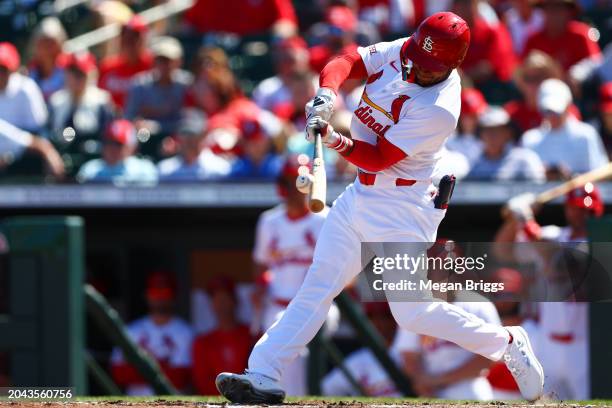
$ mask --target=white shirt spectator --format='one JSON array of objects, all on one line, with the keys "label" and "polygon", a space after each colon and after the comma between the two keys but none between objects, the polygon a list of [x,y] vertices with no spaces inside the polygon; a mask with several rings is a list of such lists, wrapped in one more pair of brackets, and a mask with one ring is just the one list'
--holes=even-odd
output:
[{"label": "white shirt spectator", "polygon": [[9,162],[21,156],[26,148],[32,144],[32,136],[31,134],[16,127],[4,120],[0,120],[0,162]]},{"label": "white shirt spectator", "polygon": [[523,146],[536,152],[545,166],[565,165],[573,173],[583,173],[604,165],[609,161],[602,141],[595,128],[588,124],[569,117],[563,126],[557,129],[553,129],[545,125],[529,130],[523,134],[521,142]]},{"label": "white shirt spectator", "polygon": [[254,88],[252,95],[253,101],[260,107],[267,110],[272,110],[275,106],[286,103],[291,103],[292,98],[289,90],[278,76],[273,76],[262,81]]},{"label": "white shirt spectator", "polygon": [[221,157],[216,155],[209,149],[203,149],[197,160],[191,164],[187,164],[181,156],[175,156],[161,161],[157,164],[160,182],[181,182],[192,181],[213,180],[222,178],[228,175],[231,169],[231,164],[226,160]]},{"label": "white shirt spectator", "polygon": [[156,166],[148,160],[131,156],[116,165],[110,166],[102,159],[94,159],[84,164],[77,175],[78,182],[111,182],[117,185],[152,185],[156,184],[158,178]]},{"label": "white shirt spectator", "polygon": [[[369,397],[400,397],[403,395],[397,391],[394,383],[371,351],[367,348],[362,348],[352,353],[344,360],[344,364],[347,370],[352,374],[354,378],[361,386]],[[359,393],[348,380],[339,368],[335,368],[322,379],[322,389],[323,395],[340,396],[357,396]],[[394,350],[390,350],[390,356],[398,365],[400,361],[400,355]]]},{"label": "white shirt spectator", "polygon": [[544,20],[544,16],[541,10],[536,8],[532,12],[531,16],[528,21],[524,21],[515,8],[510,8],[505,14],[505,20],[511,35],[514,50],[517,55],[522,55],[524,47],[527,40],[533,33],[540,31],[543,26]]},{"label": "white shirt spectator", "polygon": [[34,133],[39,132],[47,122],[48,114],[43,95],[34,80],[19,73],[15,72],[10,75],[5,91],[0,92],[0,118],[21,129]]},{"label": "white shirt spectator", "polygon": [[475,135],[471,134],[460,134],[455,133],[449,137],[446,143],[446,148],[449,150],[458,152],[464,155],[470,163],[473,163],[480,155],[482,151],[482,143]]}]

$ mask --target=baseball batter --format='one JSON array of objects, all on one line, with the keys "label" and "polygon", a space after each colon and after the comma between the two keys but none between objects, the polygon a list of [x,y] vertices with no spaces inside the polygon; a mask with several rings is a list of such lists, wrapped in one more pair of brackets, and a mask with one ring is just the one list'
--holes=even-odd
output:
[{"label": "baseball batter", "polygon": [[[443,12],[428,16],[410,38],[359,48],[357,52],[342,55],[329,62],[321,72],[320,87],[314,99],[306,105],[308,139],[313,140],[315,132],[321,132],[323,143],[338,152],[359,168],[359,176],[336,201],[324,224],[316,244],[313,262],[302,286],[281,319],[264,334],[252,351],[245,374],[220,373],[216,381],[219,391],[233,403],[279,403],[286,397],[280,382],[284,369],[314,336],[322,325],[332,301],[361,270],[361,242],[380,242],[383,249],[386,243],[406,243],[406,251],[410,251],[410,243],[435,242],[437,229],[447,210],[434,207],[435,187],[430,183],[437,160],[446,140],[456,126],[460,110],[460,79],[456,69],[464,59],[469,45],[470,32],[466,22],[453,13]],[[515,377],[524,397],[532,401],[541,396],[544,376],[541,366],[533,354],[526,334],[521,327],[503,327],[489,323],[451,304],[430,300],[425,295],[420,302],[389,301],[392,314],[401,328],[450,341],[492,360],[504,359]],[[336,132],[329,124],[338,88],[347,78],[366,79],[366,86],[351,123],[351,139]]]}]

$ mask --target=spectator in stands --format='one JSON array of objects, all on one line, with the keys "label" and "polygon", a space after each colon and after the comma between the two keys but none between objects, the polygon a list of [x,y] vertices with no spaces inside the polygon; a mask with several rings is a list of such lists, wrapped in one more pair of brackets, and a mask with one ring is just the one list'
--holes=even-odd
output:
[{"label": "spectator in stands", "polygon": [[29,75],[37,84],[41,90],[46,101],[54,92],[63,88],[64,84],[64,55],[61,48],[68,37],[60,21],[55,17],[46,17],[36,27],[30,41],[30,46],[32,54],[28,67]]},{"label": "spectator in stands", "polygon": [[544,118],[544,122],[540,127],[532,129],[523,134],[521,144],[536,152],[546,167],[548,179],[556,179],[576,173],[583,173],[606,164],[608,160],[601,138],[595,129],[590,125],[570,117],[568,111],[572,101],[571,91],[565,83],[557,79],[549,79],[541,83],[538,91],[537,102],[538,108]]},{"label": "spectator in stands", "polygon": [[135,77],[128,92],[125,109],[125,117],[135,122],[138,128],[148,128],[150,132],[167,134],[175,131],[180,118],[182,108],[185,104],[186,94],[192,83],[192,78],[191,74],[180,69],[183,56],[182,46],[175,38],[164,36],[156,38],[151,47],[151,52],[154,58],[154,65],[153,70],[139,74]]},{"label": "spectator in stands", "polygon": [[609,82],[602,85],[600,89],[600,133],[608,152],[608,156],[612,157],[612,82]]},{"label": "spectator in stands", "polygon": [[297,20],[291,0],[263,0],[257,1],[231,0],[220,1],[216,0],[197,0],[184,16],[187,25],[200,33],[223,32],[236,34],[240,36],[245,36],[261,34],[269,34],[279,37],[289,37],[295,34],[297,29]]},{"label": "spectator in stands", "polygon": [[[96,86],[97,74],[97,68],[95,59],[92,54],[85,52],[66,56],[65,69],[65,87],[52,95],[49,101],[50,117],[50,128],[52,136],[70,142],[64,132],[68,128],[72,128],[78,138],[99,138],[104,130],[109,126],[114,114],[114,106],[109,93]],[[73,133],[70,138],[74,137]]]},{"label": "spectator in stands", "polygon": [[[191,354],[193,335],[191,327],[182,319],[174,314],[173,308],[176,295],[176,285],[173,277],[170,273],[160,271],[151,273],[147,278],[146,297],[148,308],[148,314],[142,318],[130,323],[127,328],[128,334],[132,340],[152,357],[156,359],[164,373],[179,391],[186,391],[189,384],[192,361]],[[116,383],[124,388],[127,395],[136,396],[141,395],[155,395],[154,391],[140,375],[136,369],[126,361],[121,351],[115,347],[111,359],[112,376]]]},{"label": "spectator in stands", "polygon": [[263,125],[269,136],[276,136],[281,130],[281,124],[275,116],[268,112],[261,109],[253,102],[244,96],[240,89],[236,79],[230,70],[218,69],[220,70],[205,70],[199,76],[195,84],[193,94],[196,99],[196,103],[209,117],[208,125],[210,142],[213,147],[213,151],[240,154],[241,150],[239,141],[245,129],[249,128],[248,123],[256,122]]},{"label": "spectator in stands", "polygon": [[236,318],[237,300],[234,282],[225,277],[216,277],[209,281],[206,288],[211,300],[211,304],[218,324],[216,329],[209,333],[197,337],[193,344],[193,369],[192,376],[196,394],[203,395],[219,395],[214,382],[218,373],[226,371],[234,372],[242,372],[246,369],[248,359],[253,342],[249,329],[246,325],[240,324]]},{"label": "spectator in stands", "polygon": [[282,41],[275,45],[273,56],[275,67],[276,75],[266,79],[259,83],[253,92],[253,100],[260,107],[275,113],[290,109],[292,99],[288,84],[292,75],[299,75],[309,71],[309,55],[306,43],[302,38],[296,36]]},{"label": "spectator in stands", "polygon": [[508,114],[502,107],[491,106],[480,115],[478,123],[479,127],[478,134],[483,143],[483,149],[481,154],[474,163],[466,179],[478,180],[501,181],[517,180],[522,181],[543,182],[546,178],[544,166],[537,154],[528,149],[515,146],[515,131]]},{"label": "spectator in stands", "polygon": [[579,10],[578,0],[541,0],[536,4],[544,11],[544,25],[542,29],[529,37],[524,48],[523,55],[527,55],[531,50],[541,50],[557,60],[567,74],[579,63],[583,63],[587,60],[599,61],[601,57],[601,51],[596,39],[598,37],[587,24],[574,20]]},{"label": "spectator in stands", "polygon": [[[395,384],[369,348],[364,347],[347,356],[343,362],[345,367],[349,371],[365,393],[364,396],[375,397],[400,397],[401,393],[396,388]],[[387,302],[369,302],[364,304],[366,315],[383,339],[385,348],[390,349],[390,357],[399,364],[400,358],[395,349],[390,347],[397,332],[397,325],[392,316]],[[321,385],[323,395],[344,396],[356,396],[362,394],[348,380],[344,374],[339,368],[335,368],[323,378]]]},{"label": "spectator in stands", "polygon": [[177,140],[179,155],[163,160],[158,163],[159,178],[160,182],[189,182],[218,179],[226,176],[229,174],[231,166],[229,162],[223,158],[214,154],[205,144],[206,125],[205,120],[201,115],[194,114],[189,117],[183,119],[179,125],[176,137]]},{"label": "spectator in stands", "polygon": [[131,80],[137,74],[149,70],[153,67],[153,57],[146,48],[145,43],[145,36],[147,32],[147,25],[140,16],[136,15],[131,18],[127,24],[122,27],[120,39],[120,51],[118,55],[108,57],[102,60],[100,67],[99,87],[111,93],[113,100],[118,107],[123,108],[128,90],[131,85]]},{"label": "spectator in stands", "polygon": [[111,182],[117,185],[151,185],[157,182],[158,175],[154,164],[147,160],[136,157],[134,155],[138,143],[134,126],[128,120],[120,119],[112,122],[107,129],[103,138],[102,158],[92,160],[84,164],[77,175],[77,180],[82,183],[87,182]]},{"label": "spectator in stands", "polygon": [[196,60],[193,65],[193,72],[196,77],[201,80],[205,80],[210,76],[214,77],[217,72],[222,71],[231,71],[229,63],[229,59],[226,53],[222,48],[211,46],[203,46],[198,51],[196,58]]},{"label": "spectator in stands", "polygon": [[453,0],[453,11],[464,19],[470,27],[471,33],[470,48],[460,68],[476,83],[481,84],[492,80],[500,82],[510,81],[516,62],[516,57],[512,48],[512,42],[509,34],[504,24],[487,22],[479,13],[479,0]]},{"label": "spectator in stands", "polygon": [[478,117],[487,109],[488,105],[482,93],[477,88],[463,88],[461,92],[461,111],[456,133],[449,138],[446,144],[446,148],[451,151],[455,151],[464,155],[471,164],[480,156],[482,150],[482,142],[476,136]]},{"label": "spectator in stands", "polygon": [[20,58],[17,50],[11,43],[5,42],[0,42],[0,119],[1,119],[22,130],[33,133],[40,133],[46,124],[48,116],[48,112],[41,91],[32,79],[17,72],[20,65]]},{"label": "spectator in stands", "polygon": [[508,28],[511,35],[514,52],[518,55],[522,55],[527,39],[536,32],[540,31],[543,26],[544,20],[544,16],[541,9],[534,7],[534,0],[513,0],[508,3],[512,4],[504,14],[504,21]]},{"label": "spectator in stands", "polygon": [[12,125],[4,120],[0,119],[0,169],[1,169],[20,159],[25,152],[31,153],[40,157],[47,167],[51,175],[57,178],[61,178],[64,174],[65,170],[63,160],[50,142],[46,139],[31,134]]},{"label": "spectator in stands", "polygon": [[[552,78],[561,79],[562,75],[562,71],[559,65],[548,55],[538,50],[534,50],[529,53],[522,63],[514,73],[514,81],[522,95],[521,99],[511,101],[506,103],[504,107],[510,115],[513,122],[517,125],[521,132],[540,126],[542,122],[542,115],[537,106],[537,95],[539,87],[544,80]],[[580,120],[580,113],[573,103],[569,109],[570,114]]]},{"label": "spectator in stands", "polygon": [[270,124],[266,123],[262,120],[253,119],[242,122],[241,135],[239,146],[242,151],[242,155],[234,162],[229,177],[238,178],[273,180],[277,177],[282,165],[282,158],[272,151],[272,135],[267,128]]},{"label": "spectator in stands", "polygon": [[356,51],[355,34],[357,28],[358,20],[353,11],[349,7],[340,5],[333,5],[326,10],[325,17],[327,25],[327,31],[322,44],[316,45],[310,48],[310,66],[314,72],[321,72],[330,59],[342,53]]}]

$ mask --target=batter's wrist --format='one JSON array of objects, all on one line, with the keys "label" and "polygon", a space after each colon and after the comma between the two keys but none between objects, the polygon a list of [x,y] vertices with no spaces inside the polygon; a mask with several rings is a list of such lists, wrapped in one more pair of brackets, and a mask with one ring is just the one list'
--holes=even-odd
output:
[{"label": "batter's wrist", "polygon": [[345,156],[349,154],[352,150],[354,145],[353,140],[339,133],[334,131],[330,137],[333,141],[330,142],[327,146],[332,149],[338,151],[341,155]]}]

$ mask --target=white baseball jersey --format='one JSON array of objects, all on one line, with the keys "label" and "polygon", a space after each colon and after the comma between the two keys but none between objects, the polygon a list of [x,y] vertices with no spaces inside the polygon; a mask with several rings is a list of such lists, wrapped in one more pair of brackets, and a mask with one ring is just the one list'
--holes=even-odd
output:
[{"label": "white baseball jersey", "polygon": [[[454,343],[434,337],[419,335],[413,332],[405,330],[400,330],[397,335],[393,346],[399,352],[413,352],[422,354],[423,368],[427,374],[436,376],[447,373],[458,368],[476,356]],[[444,389],[438,390],[436,396],[440,398],[461,399],[474,399],[483,400],[492,398],[492,390],[487,380],[483,377],[477,377],[472,379],[462,381],[456,384],[452,384]],[[455,305],[474,315],[488,323],[502,325],[497,310],[493,304],[483,299],[482,301],[472,302],[451,302]]]},{"label": "white baseball jersey", "polygon": [[[352,353],[344,359],[344,364],[347,369],[364,390],[367,396],[380,397],[400,397],[403,395],[397,391],[394,383],[371,351],[367,348],[362,348]],[[322,389],[323,395],[340,396],[355,396],[359,394],[339,368],[334,368],[331,372],[324,377],[322,381]],[[391,358],[399,365],[400,359],[399,354],[391,350],[390,353]]]},{"label": "white baseball jersey", "polygon": [[269,268],[271,280],[268,290],[272,298],[286,301],[290,301],[295,295],[302,284],[306,273],[312,261],[317,237],[328,212],[328,208],[319,213],[309,213],[303,217],[295,220],[289,219],[284,203],[262,213],[257,224],[255,246],[253,255],[255,262],[265,265]]},{"label": "white baseball jersey", "polygon": [[[179,318],[174,318],[164,325],[160,326],[155,324],[150,317],[145,317],[130,323],[127,329],[128,334],[134,342],[145,349],[160,363],[166,363],[172,367],[191,367],[191,352],[193,337],[192,329],[186,322]],[[154,395],[153,389],[149,386],[145,384],[135,384],[129,386],[126,391],[128,395]],[[111,360],[112,364],[121,364],[125,362],[122,352],[118,348],[114,348]]]},{"label": "white baseball jersey", "polygon": [[351,137],[375,145],[378,137],[383,137],[406,153],[408,157],[380,172],[393,177],[420,180],[428,180],[433,176],[436,163],[441,155],[441,150],[446,140],[453,132],[456,126],[460,112],[460,96],[461,88],[459,74],[454,70],[446,80],[429,87],[422,87],[412,82],[402,80],[400,50],[407,38],[403,38],[392,42],[378,43],[369,47],[360,47],[358,51],[362,58],[369,76],[362,98],[351,123]]}]

